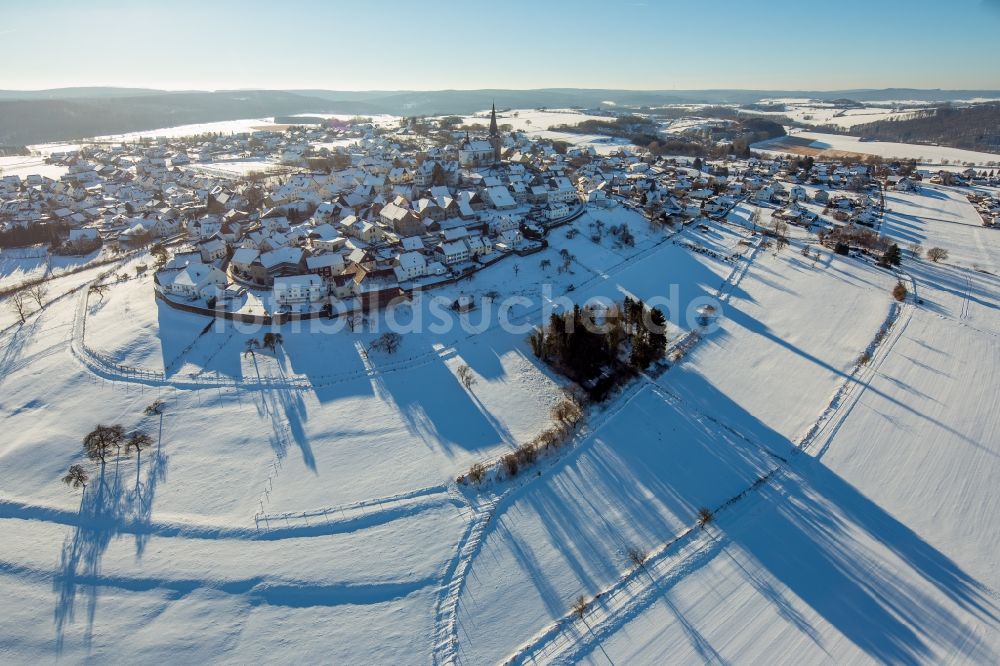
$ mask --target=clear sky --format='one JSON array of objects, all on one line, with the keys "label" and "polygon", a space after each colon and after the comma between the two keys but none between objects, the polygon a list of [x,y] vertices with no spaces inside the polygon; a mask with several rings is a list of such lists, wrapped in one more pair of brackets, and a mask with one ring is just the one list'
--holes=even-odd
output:
[{"label": "clear sky", "polygon": [[292,0],[84,0],[0,0],[0,90],[99,85],[186,89],[274,88],[281,89],[392,90],[571,87],[646,89],[746,88],[816,90],[893,87],[1000,89],[1000,0],[773,0],[682,0],[595,1],[591,0],[357,0],[352,2]]}]

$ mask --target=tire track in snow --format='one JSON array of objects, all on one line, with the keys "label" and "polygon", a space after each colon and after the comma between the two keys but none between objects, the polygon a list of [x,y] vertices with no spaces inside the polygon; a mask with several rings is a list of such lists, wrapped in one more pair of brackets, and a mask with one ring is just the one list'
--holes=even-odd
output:
[{"label": "tire track in snow", "polygon": [[899,305],[894,303],[880,330],[887,331],[879,344],[874,338],[867,351],[871,354],[871,359],[866,365],[858,362],[834,393],[829,403],[806,432],[796,440],[793,454],[809,450],[833,423],[833,429],[826,437],[816,454],[819,459],[826,452],[833,438],[856,405],[883,363],[909,323],[913,307],[906,303]]},{"label": "tire track in snow", "polygon": [[348,533],[373,527],[448,506],[462,506],[462,501],[447,493],[416,495],[411,498],[391,498],[367,500],[341,511],[327,510],[328,518],[310,521],[299,513],[300,520],[272,519],[279,523],[273,526],[235,526],[231,523],[221,524],[163,520],[122,522],[114,520],[101,521],[90,518],[83,520],[77,511],[56,507],[30,504],[16,500],[0,499],[0,520],[38,521],[69,526],[82,529],[132,535],[147,535],[165,538],[179,538],[219,540],[274,541],[294,538],[321,537]]},{"label": "tire track in snow", "polygon": [[301,528],[310,529],[317,526],[334,526],[368,518],[376,518],[388,516],[404,517],[435,508],[447,506],[464,507],[467,503],[458,493],[449,489],[445,486],[434,486],[385,497],[367,499],[346,504],[297,512],[259,513],[254,515],[255,529],[265,535],[291,528],[296,529]]},{"label": "tire track in snow", "polygon": [[456,662],[458,642],[457,636],[458,610],[461,595],[468,572],[476,555],[480,550],[484,535],[495,514],[497,499],[472,507],[473,516],[455,549],[455,553],[440,578],[441,584],[435,606],[434,632],[432,639],[432,663],[437,665],[452,664]]},{"label": "tire track in snow", "polygon": [[[304,581],[286,581],[259,576],[246,578],[220,579],[198,578],[164,578],[103,574],[73,574],[71,580],[73,585],[108,589],[127,592],[163,592],[171,595],[173,601],[193,593],[206,590],[246,598],[251,605],[264,605],[294,608],[331,607],[346,605],[367,605],[390,602],[406,597],[435,583],[434,577],[412,580],[390,581],[321,583]],[[25,566],[0,560],[0,575],[9,575],[39,581],[50,581],[57,586],[66,580],[65,574]]]}]

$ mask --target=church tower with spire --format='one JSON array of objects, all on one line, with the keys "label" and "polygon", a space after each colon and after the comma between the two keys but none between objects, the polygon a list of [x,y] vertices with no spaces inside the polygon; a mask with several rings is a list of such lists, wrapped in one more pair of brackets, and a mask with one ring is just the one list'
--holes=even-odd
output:
[{"label": "church tower with spire", "polygon": [[489,142],[493,150],[493,159],[495,164],[499,164],[501,157],[501,139],[496,118],[495,102],[494,102],[491,110],[491,117],[489,131]]}]

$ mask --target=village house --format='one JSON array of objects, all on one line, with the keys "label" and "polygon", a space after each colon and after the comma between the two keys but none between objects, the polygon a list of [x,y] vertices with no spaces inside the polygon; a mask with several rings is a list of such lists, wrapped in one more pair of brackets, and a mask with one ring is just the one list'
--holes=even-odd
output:
[{"label": "village house", "polygon": [[286,306],[304,303],[314,303],[322,299],[328,291],[321,277],[317,275],[293,275],[276,277],[273,284],[273,297],[278,306]]},{"label": "village house", "polygon": [[207,264],[213,262],[226,256],[227,252],[227,245],[221,238],[215,236],[211,238],[201,240],[197,245],[203,262]]},{"label": "village house", "polygon": [[400,235],[420,235],[423,231],[423,226],[420,215],[413,211],[402,207],[392,202],[382,208],[379,215],[383,223]]},{"label": "village house", "polygon": [[329,283],[335,275],[339,275],[345,269],[345,263],[342,255],[338,253],[325,253],[323,254],[313,255],[306,258],[306,267],[309,273],[320,276],[325,282]]},{"label": "village house", "polygon": [[172,296],[191,300],[210,297],[216,293],[217,289],[224,289],[228,281],[225,273],[215,267],[200,263],[191,263],[181,269],[174,271],[162,271],[156,274],[155,279],[163,292]]},{"label": "village house", "polygon": [[273,282],[274,278],[281,276],[297,275],[305,273],[305,256],[302,248],[290,247],[283,247],[272,251],[261,254],[258,260],[267,273],[269,282]]},{"label": "village house", "polygon": [[398,257],[394,272],[399,282],[403,282],[422,277],[426,274],[427,268],[427,263],[426,259],[422,253],[415,251],[403,252]]},{"label": "village house", "polygon": [[470,256],[469,248],[463,240],[456,240],[439,244],[435,251],[436,256],[446,265],[451,265],[463,262],[469,260]]}]

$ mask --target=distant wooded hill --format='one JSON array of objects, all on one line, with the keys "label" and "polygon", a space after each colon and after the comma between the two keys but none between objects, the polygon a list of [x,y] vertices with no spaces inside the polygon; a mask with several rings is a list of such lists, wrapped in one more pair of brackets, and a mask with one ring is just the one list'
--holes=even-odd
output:
[{"label": "distant wooded hill", "polygon": [[752,104],[766,98],[808,98],[820,100],[850,99],[863,102],[905,99],[934,102],[963,99],[1000,97],[1000,91],[952,91],[900,89],[871,90],[805,91],[718,90],[656,91],[558,88],[527,90],[353,91],[305,90],[275,91],[262,90],[201,92],[195,91],[176,92],[131,88],[66,88],[36,91],[0,91],[0,145],[20,145],[145,130],[185,124],[307,113],[422,115],[465,114],[487,109],[492,101],[500,108],[555,108],[564,107],[636,109],[674,104]]},{"label": "distant wooded hill", "polygon": [[906,119],[879,121],[855,126],[850,130],[851,134],[878,140],[911,143],[930,143],[957,148],[987,152],[1000,153],[1000,103],[985,103],[964,107],[943,106],[922,113],[916,117]]}]

